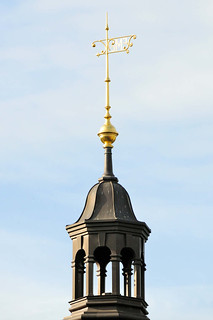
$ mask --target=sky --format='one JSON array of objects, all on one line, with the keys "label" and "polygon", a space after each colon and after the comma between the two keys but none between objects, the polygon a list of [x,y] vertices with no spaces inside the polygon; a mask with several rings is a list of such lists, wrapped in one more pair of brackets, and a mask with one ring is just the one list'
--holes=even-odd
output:
[{"label": "sky", "polygon": [[138,35],[129,54],[115,54],[110,56],[110,98],[112,121],[119,133],[113,149],[114,173],[129,193],[137,220],[146,222],[152,231],[146,246],[146,296],[150,320],[196,320],[213,318],[213,238],[212,227],[213,147],[213,92],[213,21],[212,16],[213,2],[209,0],[94,1],[70,0],[0,0],[0,24],[1,30],[0,53],[0,137],[1,156],[0,161],[0,288],[0,317],[5,320],[58,320],[70,314],[68,302],[71,298],[71,272],[72,244],[65,230],[65,225],[74,223],[82,212],[88,191],[103,173],[103,148],[96,134],[104,122],[105,90],[105,62],[103,57],[96,58],[97,48],[92,48],[91,42],[105,37],[105,13],[109,13],[109,36]]}]

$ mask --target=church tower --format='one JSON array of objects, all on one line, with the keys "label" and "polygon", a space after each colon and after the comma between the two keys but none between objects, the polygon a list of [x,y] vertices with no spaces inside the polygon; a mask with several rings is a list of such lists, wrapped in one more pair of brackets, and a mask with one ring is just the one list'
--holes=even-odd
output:
[{"label": "church tower", "polygon": [[[145,300],[145,283],[144,279],[145,267],[144,250],[145,244],[151,231],[145,222],[138,221],[135,216],[128,193],[118,182],[117,177],[113,174],[112,153],[113,144],[118,134],[111,121],[109,98],[109,66],[108,59],[110,53],[123,52],[129,52],[129,48],[133,46],[132,39],[136,39],[135,35],[113,38],[108,38],[108,20],[106,26],[106,39],[93,42],[94,48],[98,42],[104,45],[104,49],[96,55],[106,55],[106,107],[105,123],[101,128],[98,134],[105,150],[105,156],[104,173],[97,183],[89,191],[83,211],[79,219],[73,224],[65,226],[67,231],[73,243],[72,278],[72,299],[70,303],[70,315],[63,320],[97,319],[129,319],[148,320],[147,304]],[[105,287],[110,281],[111,286],[110,293]]]}]

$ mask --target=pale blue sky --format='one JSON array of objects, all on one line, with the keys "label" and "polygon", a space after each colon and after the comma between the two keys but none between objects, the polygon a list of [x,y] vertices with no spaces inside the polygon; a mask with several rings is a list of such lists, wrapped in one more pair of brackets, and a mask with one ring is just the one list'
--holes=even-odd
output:
[{"label": "pale blue sky", "polygon": [[3,320],[59,320],[68,314],[68,302],[71,298],[71,242],[65,230],[65,225],[75,222],[81,213],[87,193],[103,172],[103,149],[96,134],[103,123],[105,99],[105,67],[103,57],[97,58],[95,49],[90,46],[93,41],[104,37],[105,13],[109,12],[110,36],[118,36],[135,33],[137,37],[129,55],[123,54],[110,56],[112,122],[120,134],[113,149],[114,171],[121,183],[128,190],[138,220],[145,221],[152,230],[146,249],[146,296],[151,320],[198,320],[202,317],[208,320],[213,319],[213,236],[212,232],[213,142],[213,87],[212,83],[213,63],[213,4],[211,0],[159,1],[92,1],[53,0],[1,1],[0,3],[0,26],[1,30],[0,53],[0,106],[1,110],[0,125],[0,182],[1,223],[0,232],[1,255],[0,274],[1,280],[0,315]]}]

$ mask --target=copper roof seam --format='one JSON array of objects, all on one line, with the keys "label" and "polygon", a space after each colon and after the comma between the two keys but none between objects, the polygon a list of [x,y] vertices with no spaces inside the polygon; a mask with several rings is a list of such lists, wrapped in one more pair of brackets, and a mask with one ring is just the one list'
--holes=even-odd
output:
[{"label": "copper roof seam", "polygon": [[115,193],[114,186],[112,181],[110,181],[112,192],[112,204],[113,208],[114,218],[117,219],[115,209]]}]

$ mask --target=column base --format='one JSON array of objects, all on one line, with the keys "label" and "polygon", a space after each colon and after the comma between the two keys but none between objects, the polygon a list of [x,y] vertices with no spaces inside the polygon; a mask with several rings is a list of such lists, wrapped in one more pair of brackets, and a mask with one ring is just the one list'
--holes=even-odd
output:
[{"label": "column base", "polygon": [[148,312],[146,310],[147,305],[145,301],[139,298],[127,297],[119,295],[106,294],[99,296],[89,296],[74,300],[70,302],[71,308],[68,310],[73,314],[63,319],[64,320],[98,319],[113,320],[117,319],[130,320],[150,320],[147,316]]}]

